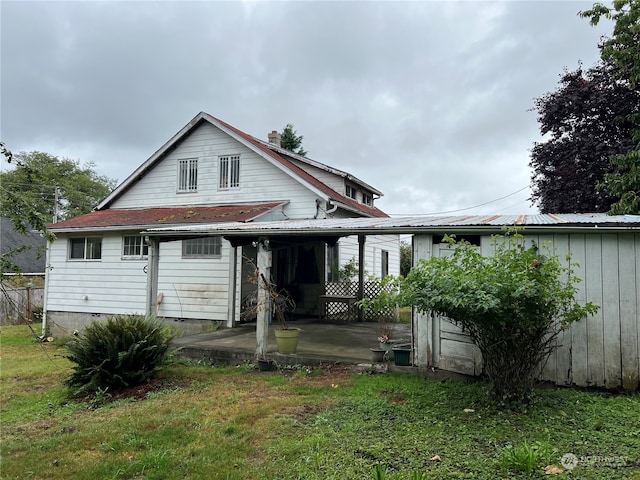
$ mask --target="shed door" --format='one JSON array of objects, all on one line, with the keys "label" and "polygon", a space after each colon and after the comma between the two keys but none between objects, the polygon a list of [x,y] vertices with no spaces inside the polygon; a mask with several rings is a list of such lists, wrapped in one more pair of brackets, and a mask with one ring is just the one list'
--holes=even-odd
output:
[{"label": "shed door", "polygon": [[[433,325],[433,335],[434,343],[433,356],[434,366],[441,369],[469,375],[480,375],[482,368],[481,356],[479,350],[471,341],[468,335],[462,331],[462,329],[451,322],[444,317],[437,315],[433,315],[432,319]],[[446,256],[451,255],[453,250],[446,244],[433,244],[433,256]]]}]

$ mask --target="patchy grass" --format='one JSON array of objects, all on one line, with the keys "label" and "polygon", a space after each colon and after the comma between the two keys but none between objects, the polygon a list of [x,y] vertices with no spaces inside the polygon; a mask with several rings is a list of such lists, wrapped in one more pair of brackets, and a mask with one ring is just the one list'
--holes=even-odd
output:
[{"label": "patchy grass", "polygon": [[[84,402],[69,400],[61,381],[71,372],[60,345],[29,342],[25,327],[1,327],[2,365],[0,380],[2,407],[2,478],[92,479],[307,479],[428,478],[543,478],[545,467],[554,465],[564,470],[558,477],[597,479],[640,479],[640,395],[615,395],[569,389],[541,389],[535,404],[522,411],[501,410],[487,400],[484,384],[427,380],[417,376],[393,373],[370,375],[353,373],[344,368],[321,369],[292,369],[260,373],[249,363],[234,367],[176,364],[164,369],[154,382],[126,392],[105,392]],[[578,466],[570,471],[561,466],[561,457],[570,452],[578,457]]]}]

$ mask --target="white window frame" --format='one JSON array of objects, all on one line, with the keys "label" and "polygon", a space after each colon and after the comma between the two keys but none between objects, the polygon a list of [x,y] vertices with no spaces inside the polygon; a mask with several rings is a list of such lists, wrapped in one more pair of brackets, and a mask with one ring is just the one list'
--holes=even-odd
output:
[{"label": "white window frame", "polygon": [[192,239],[182,239],[182,259],[201,258],[221,258],[222,244],[221,237],[217,236],[211,236],[209,237],[203,237]]},{"label": "white window frame", "polygon": [[[140,235],[123,235],[122,242],[122,258],[126,260],[140,260],[148,258],[148,245],[145,241],[144,237]],[[134,253],[131,252],[133,248]],[[134,243],[131,243],[132,239]]]},{"label": "white window frame", "polygon": [[381,279],[383,279],[387,276],[389,275],[389,251],[385,250],[381,250]]},{"label": "white window frame", "polygon": [[367,193],[363,193],[362,196],[362,203],[365,205],[369,206],[373,206],[373,196]]},{"label": "white window frame", "polygon": [[198,180],[198,158],[190,158],[188,159],[179,159],[177,163],[177,193],[192,193],[197,192]]},{"label": "white window frame", "polygon": [[354,186],[347,184],[345,187],[345,196],[352,199],[357,199],[357,190]]},{"label": "white window frame", "polygon": [[240,188],[240,173],[241,155],[226,155],[218,157],[218,190],[236,190]]},{"label": "white window frame", "polygon": [[[102,257],[102,237],[71,237],[68,242],[68,260],[73,261],[101,261]],[[79,245],[81,240],[82,244],[82,257],[78,256],[74,256],[74,244]],[[96,252],[96,245],[98,246]]]}]

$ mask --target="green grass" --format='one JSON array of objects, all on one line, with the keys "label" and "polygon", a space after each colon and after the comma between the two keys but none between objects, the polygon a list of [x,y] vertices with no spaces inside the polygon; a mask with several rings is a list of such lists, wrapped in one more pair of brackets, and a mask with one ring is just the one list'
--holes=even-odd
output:
[{"label": "green grass", "polygon": [[332,370],[305,369],[260,373],[249,365],[215,367],[199,364],[174,364],[161,371],[156,387],[138,399],[118,398],[115,392],[106,392],[95,402],[70,401],[61,381],[71,372],[60,345],[31,342],[25,327],[2,327],[0,334],[2,365],[0,373],[2,478],[91,479],[355,479],[546,478],[544,468],[550,464],[562,468],[561,457],[568,452],[588,459],[570,472],[566,470],[558,477],[596,479],[640,479],[640,396],[603,394],[572,389],[540,389],[534,404],[524,411],[501,410],[486,398],[485,384],[427,380],[414,375],[393,373],[371,375]]}]

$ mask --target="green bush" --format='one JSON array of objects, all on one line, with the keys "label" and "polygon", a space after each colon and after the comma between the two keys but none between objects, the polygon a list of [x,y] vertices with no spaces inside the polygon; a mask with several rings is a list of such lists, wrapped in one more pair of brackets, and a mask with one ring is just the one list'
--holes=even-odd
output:
[{"label": "green bush", "polygon": [[446,316],[466,332],[482,354],[484,371],[492,383],[492,393],[497,400],[507,403],[528,401],[533,389],[537,373],[555,347],[558,334],[572,323],[596,312],[599,308],[590,302],[582,305],[576,302],[577,284],[580,280],[574,273],[570,258],[564,264],[548,245],[539,246],[534,243],[527,245],[523,236],[515,231],[493,237],[493,254],[485,257],[476,246],[464,241],[456,242],[452,237],[444,237],[451,247],[451,255],[420,260],[405,278],[396,279],[396,302],[402,305],[413,305],[422,313],[434,312]]},{"label": "green bush", "polygon": [[65,383],[72,387],[80,387],[79,392],[88,392],[106,389],[116,390],[140,384],[153,377],[157,368],[166,360],[172,335],[158,320],[138,315],[117,315],[105,321],[94,321],[88,326],[83,335],[67,344],[68,358],[74,363],[73,372]]}]

